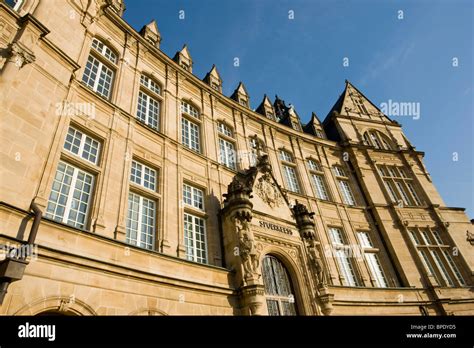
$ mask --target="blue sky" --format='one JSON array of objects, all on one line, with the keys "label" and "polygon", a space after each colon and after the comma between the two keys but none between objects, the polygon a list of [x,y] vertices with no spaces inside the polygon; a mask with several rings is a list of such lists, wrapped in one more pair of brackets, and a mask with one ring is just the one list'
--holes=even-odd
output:
[{"label": "blue sky", "polygon": [[[323,119],[344,88],[344,80],[348,79],[377,105],[389,101],[420,103],[420,119],[404,116],[392,117],[403,125],[404,132],[418,150],[426,152],[425,163],[447,206],[466,207],[469,218],[474,218],[473,156],[473,84],[474,0],[444,0],[385,1],[375,0],[332,1],[300,0],[286,1],[268,0],[246,0],[238,1],[204,0],[173,1],[159,0],[127,0],[124,18],[137,30],[155,18],[162,36],[161,49],[170,57],[186,43],[194,60],[193,73],[202,79],[215,63],[223,80],[223,93],[230,96],[240,80],[244,82],[250,95],[252,108],[256,108],[266,92],[272,100],[276,93],[288,103],[293,103],[303,122],[307,122],[313,110]],[[344,57],[349,58],[349,67],[342,66]],[[239,58],[240,67],[233,66],[235,56]],[[180,10],[184,10],[185,19],[179,19]],[[457,58],[458,66],[453,67],[453,58]],[[293,11],[294,19],[289,19],[289,11]],[[399,19],[399,10],[403,11],[403,19]]]}]

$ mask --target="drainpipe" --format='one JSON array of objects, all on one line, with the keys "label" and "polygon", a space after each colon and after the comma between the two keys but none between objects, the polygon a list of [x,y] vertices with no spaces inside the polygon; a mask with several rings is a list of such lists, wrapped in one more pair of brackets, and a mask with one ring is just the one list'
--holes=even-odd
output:
[{"label": "drainpipe", "polygon": [[[10,284],[15,281],[21,280],[23,277],[24,271],[29,262],[26,257],[30,255],[30,247],[34,245],[37,233],[42,216],[42,212],[36,203],[32,202],[30,208],[34,214],[34,219],[27,242],[22,241],[20,248],[14,249],[6,250],[7,254],[5,259],[0,262],[0,305],[2,304]],[[22,252],[22,249],[26,250],[27,252]]]}]

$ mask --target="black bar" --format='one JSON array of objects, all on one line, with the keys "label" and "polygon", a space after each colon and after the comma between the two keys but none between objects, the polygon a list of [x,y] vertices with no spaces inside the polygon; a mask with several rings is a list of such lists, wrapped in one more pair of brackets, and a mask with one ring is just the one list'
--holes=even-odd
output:
[{"label": "black bar", "polygon": [[[361,346],[374,345],[378,346],[403,345],[426,346],[430,347],[444,345],[451,347],[463,346],[472,347],[474,340],[474,317],[456,317],[452,316],[436,317],[209,317],[186,317],[170,316],[132,317],[122,316],[100,317],[57,317],[49,316],[35,317],[29,316],[7,317],[0,317],[0,347],[6,348],[18,345],[25,346],[65,346],[116,345],[125,344],[134,347],[152,344],[157,347],[184,345],[190,347],[198,345],[241,345],[273,345],[278,344],[290,347],[309,345],[313,347],[323,346]],[[54,338],[44,330],[44,338],[19,337],[19,331],[33,333],[32,325],[55,325]],[[411,338],[406,335],[419,334],[424,337]],[[433,335],[455,335],[455,337],[434,337]]]}]

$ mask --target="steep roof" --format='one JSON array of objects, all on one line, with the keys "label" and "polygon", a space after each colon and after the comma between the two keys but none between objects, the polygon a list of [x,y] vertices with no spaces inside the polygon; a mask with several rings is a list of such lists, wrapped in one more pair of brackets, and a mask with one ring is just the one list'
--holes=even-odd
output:
[{"label": "steep roof", "polygon": [[214,63],[211,69],[206,75],[203,80],[204,81],[207,83],[210,83],[210,78],[211,76],[220,81],[221,83],[222,81],[222,80],[218,71],[215,65]]},{"label": "steep roof", "polygon": [[325,123],[329,116],[330,118],[335,110],[338,113],[343,117],[348,114],[347,112],[356,110],[357,108],[353,101],[352,97],[356,97],[361,99],[368,112],[367,116],[375,114],[382,116],[385,120],[389,122],[393,122],[387,115],[383,114],[379,108],[348,80],[345,80],[345,86],[344,90],[330,110],[323,123]]}]

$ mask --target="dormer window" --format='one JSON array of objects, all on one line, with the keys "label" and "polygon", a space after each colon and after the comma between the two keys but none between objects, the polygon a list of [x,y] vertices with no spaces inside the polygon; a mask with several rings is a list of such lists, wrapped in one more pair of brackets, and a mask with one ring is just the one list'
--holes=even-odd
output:
[{"label": "dormer window", "polygon": [[181,66],[184,70],[189,71],[189,65],[183,62],[182,61]]},{"label": "dormer window", "polygon": [[266,113],[266,117],[269,119],[274,120],[274,116],[272,112],[271,111],[267,111]]},{"label": "dormer window", "polygon": [[214,90],[219,91],[220,91],[219,85],[216,83],[212,83],[211,86]]},{"label": "dormer window", "polygon": [[239,104],[245,107],[249,106],[247,105],[247,101],[244,99],[239,99]]}]

